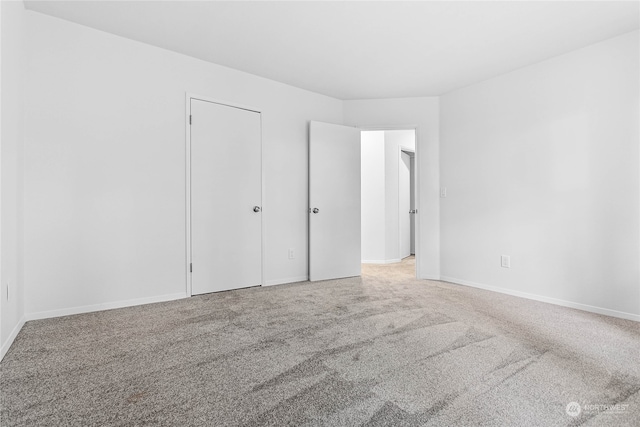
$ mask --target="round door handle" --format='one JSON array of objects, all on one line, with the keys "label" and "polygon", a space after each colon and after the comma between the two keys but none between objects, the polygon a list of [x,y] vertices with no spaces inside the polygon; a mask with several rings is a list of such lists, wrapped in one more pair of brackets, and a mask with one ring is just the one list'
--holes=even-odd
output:
[{"label": "round door handle", "polygon": [[254,206],[253,211],[255,212],[259,212],[261,211],[261,207],[257,206]]},{"label": "round door handle", "polygon": [[319,211],[319,209],[317,208],[315,208],[311,211],[315,214],[317,214]]}]

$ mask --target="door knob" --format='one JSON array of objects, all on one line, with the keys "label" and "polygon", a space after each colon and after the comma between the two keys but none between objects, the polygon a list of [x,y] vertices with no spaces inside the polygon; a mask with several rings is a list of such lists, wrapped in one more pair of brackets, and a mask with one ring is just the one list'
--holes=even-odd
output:
[{"label": "door knob", "polygon": [[315,214],[317,214],[319,211],[319,209],[317,208],[315,208],[311,211]]},{"label": "door knob", "polygon": [[257,206],[254,206],[253,211],[255,212],[259,212],[261,211],[261,207]]}]

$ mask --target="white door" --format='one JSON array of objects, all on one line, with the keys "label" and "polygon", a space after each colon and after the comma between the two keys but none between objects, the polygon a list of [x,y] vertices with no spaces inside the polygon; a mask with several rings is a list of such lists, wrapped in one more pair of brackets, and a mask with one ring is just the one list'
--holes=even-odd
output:
[{"label": "white door", "polygon": [[260,113],[215,103],[192,99],[190,103],[191,125],[190,131],[191,175],[191,234],[191,286],[193,295],[259,285],[262,281],[262,205],[261,118]]},{"label": "white door", "polygon": [[399,224],[400,246],[400,258],[402,259],[411,255],[411,197],[411,179],[410,175],[411,163],[411,158],[409,154],[400,150],[399,171]]},{"label": "white door", "polygon": [[356,128],[318,122],[310,122],[309,172],[309,198],[310,202],[309,223],[309,260],[310,280],[314,281],[346,277],[359,276],[361,272],[361,163],[360,130]]}]

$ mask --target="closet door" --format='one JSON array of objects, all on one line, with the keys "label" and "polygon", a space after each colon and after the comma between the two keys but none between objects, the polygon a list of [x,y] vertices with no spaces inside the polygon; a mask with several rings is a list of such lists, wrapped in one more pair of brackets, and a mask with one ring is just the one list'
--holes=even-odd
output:
[{"label": "closet door", "polygon": [[190,98],[190,189],[191,285],[192,295],[260,285],[262,281],[262,191],[261,116],[258,112]]}]

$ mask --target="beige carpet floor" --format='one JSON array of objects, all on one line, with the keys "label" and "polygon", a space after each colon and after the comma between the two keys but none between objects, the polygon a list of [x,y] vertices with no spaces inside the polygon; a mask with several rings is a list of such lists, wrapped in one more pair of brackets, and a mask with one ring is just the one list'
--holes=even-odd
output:
[{"label": "beige carpet floor", "polygon": [[171,302],[28,322],[0,365],[0,426],[13,426],[384,426],[640,426],[640,324],[442,282],[414,280],[412,257],[399,264],[364,266],[362,277],[313,283],[300,283],[211,294]]}]

